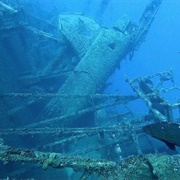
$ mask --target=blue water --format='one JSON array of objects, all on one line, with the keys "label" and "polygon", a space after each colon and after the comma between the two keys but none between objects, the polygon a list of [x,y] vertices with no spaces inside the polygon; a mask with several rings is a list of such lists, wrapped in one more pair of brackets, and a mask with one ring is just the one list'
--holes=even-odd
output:
[{"label": "blue water", "polygon": [[[9,131],[9,129],[24,128],[49,127],[47,128],[66,127],[76,128],[83,127],[90,128],[116,125],[123,121],[127,122],[130,119],[135,120],[149,114],[150,110],[142,99],[111,107],[95,113],[87,113],[74,122],[70,120],[62,123],[53,119],[60,116],[57,109],[54,110],[52,105],[57,105],[59,109],[63,109],[63,103],[59,103],[60,99],[54,100],[57,95],[64,91],[59,91],[60,87],[66,82],[67,76],[56,77],[58,68],[67,71],[70,63],[73,68],[80,62],[74,49],[67,51],[63,57],[68,56],[71,62],[63,62],[62,65],[57,63],[50,70],[48,65],[52,63],[52,59],[56,58],[59,47],[59,42],[47,40],[30,32],[23,29],[11,30],[11,23],[25,22],[29,25],[52,35],[57,39],[62,37],[56,27],[58,24],[58,16],[61,14],[78,14],[93,19],[104,28],[111,29],[120,17],[126,14],[133,23],[138,24],[140,17],[150,0],[59,0],[36,0],[26,1],[20,0],[14,1],[3,0],[2,2],[21,11],[22,14],[11,21],[11,15],[0,9],[0,73],[1,79],[0,96],[0,138],[3,142],[0,146],[7,145],[16,148],[24,148],[41,151],[54,152],[71,155],[82,154],[89,150],[84,157],[93,157],[99,159],[103,159],[120,162],[125,158],[132,155],[138,155],[135,145],[129,140],[122,143],[122,152],[118,151],[118,135],[112,133],[111,135],[98,134],[98,137],[92,136],[78,139],[72,132],[68,134],[55,133],[43,134],[43,132],[36,134],[24,132],[24,136],[15,133],[3,134],[2,129]],[[127,54],[120,64],[106,80],[108,85],[95,92],[107,95],[137,95],[126,81],[126,77],[132,79],[138,77],[143,77],[172,69],[175,83],[180,88],[180,26],[179,22],[180,12],[180,0],[175,1],[164,0],[161,5],[157,13],[144,42],[140,46],[134,53],[131,60]],[[27,165],[22,165],[19,163],[12,163],[4,164],[0,161],[0,180],[5,179],[9,180],[14,179],[31,179],[74,180],[79,179],[82,173],[78,173],[70,169],[54,169],[49,167],[47,171],[43,171],[41,166]],[[155,146],[158,152],[172,154],[177,153],[168,149],[165,144],[157,140],[149,139],[155,144],[151,149],[144,133],[141,142],[142,153],[146,154],[155,152],[153,148]],[[169,93],[165,93],[163,97],[173,104],[180,100],[180,91],[175,90]],[[50,145],[54,142],[65,139],[73,136],[78,142],[72,141],[55,145]],[[92,105],[108,103],[112,102],[112,99],[108,99],[104,102],[100,100],[93,100],[90,98],[88,102]],[[131,114],[127,116],[123,116],[119,119],[107,119],[113,115],[127,113]],[[174,118],[179,118],[180,114],[179,109],[175,109],[173,113]],[[47,27],[40,23],[41,21],[46,23],[48,21],[53,23]],[[168,88],[172,86],[172,83],[168,82],[163,86]],[[106,146],[98,151],[92,149],[104,145]],[[71,112],[71,104],[70,100],[67,112]],[[92,176],[89,179],[97,180],[97,176]],[[72,86],[72,91],[75,95],[76,88]],[[45,72],[55,72],[53,75],[48,73],[43,76]],[[53,120],[53,122],[45,123],[44,120]],[[6,22],[2,19],[7,16]],[[91,35],[87,32],[87,38]],[[10,27],[10,30],[4,26]],[[50,79],[46,78],[51,75]]]},{"label": "blue water", "polygon": [[[127,83],[126,84],[123,80],[126,74],[129,77],[134,78],[132,77],[146,76],[150,74],[154,74],[158,72],[162,72],[171,68],[173,69],[174,77],[175,83],[176,81],[177,87],[180,83],[179,78],[180,77],[179,64],[180,55],[179,51],[180,47],[179,43],[180,37],[179,31],[180,27],[178,20],[180,13],[178,9],[180,6],[180,1],[164,1],[161,6],[154,21],[145,41],[141,46],[137,52],[135,52],[134,56],[132,61],[122,61],[121,66],[121,71],[116,71],[112,78],[114,81],[114,85],[110,91],[116,91],[118,88],[120,92],[124,94],[133,92]],[[127,13],[132,19],[136,21],[139,14],[141,14],[143,7],[145,7],[148,1],[129,1],[125,2],[115,1],[114,4],[121,3],[121,5],[114,7],[116,13],[118,8],[123,8],[119,12]],[[146,109],[143,105],[139,106],[133,106],[136,112],[146,111]],[[173,94],[173,97],[168,97],[171,98],[175,97]]]}]

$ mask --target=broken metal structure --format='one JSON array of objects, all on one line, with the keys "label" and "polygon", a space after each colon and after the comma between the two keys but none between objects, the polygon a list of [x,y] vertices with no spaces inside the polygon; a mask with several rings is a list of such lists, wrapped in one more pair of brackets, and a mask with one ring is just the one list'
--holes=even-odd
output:
[{"label": "broken metal structure", "polygon": [[[175,86],[172,69],[169,70],[164,72],[160,72],[156,74],[147,76],[148,77],[142,77],[131,79],[127,78],[126,81],[130,84],[132,88],[137,94],[146,104],[150,110],[152,116],[149,118],[155,118],[155,121],[164,121],[173,122],[173,109],[180,108],[180,104],[179,102],[171,103],[161,95],[164,93],[167,93],[174,90],[180,90],[180,88],[176,86]],[[166,89],[164,88],[163,84],[168,81],[171,82],[172,86],[170,88]],[[158,84],[156,81],[156,85],[154,85],[153,80],[154,78],[158,78]]]},{"label": "broken metal structure", "polygon": [[[41,164],[43,169],[46,170],[50,166],[54,168],[60,169],[66,167],[70,167],[78,171],[84,171],[79,178],[81,180],[89,178],[97,179],[112,179],[116,180],[133,179],[133,180],[140,179],[145,179],[149,180],[156,179],[172,179],[178,180],[180,176],[180,156],[178,155],[171,156],[167,155],[154,155],[152,154],[143,156],[131,157],[127,158],[124,162],[118,163],[111,161],[100,160],[85,158],[69,156],[65,156],[61,154],[57,153],[49,153],[34,151],[25,150],[9,148],[7,147],[3,147],[0,152],[0,160],[6,162],[10,159],[13,161],[25,162],[36,163]],[[94,172],[96,175],[91,176]],[[63,176],[61,173],[61,179]]]},{"label": "broken metal structure", "polygon": [[[17,136],[36,137],[43,136],[46,140],[36,146],[37,149],[41,149],[41,151],[35,151],[19,149],[14,148],[4,145],[2,140],[1,144],[0,159],[5,163],[12,161],[38,163],[42,165],[43,169],[47,169],[49,165],[56,168],[70,167],[77,171],[83,170],[83,173],[74,177],[84,179],[94,176],[91,174],[96,173],[95,178],[113,177],[115,179],[123,179],[127,177],[131,177],[135,179],[142,178],[150,179],[155,178],[174,177],[179,178],[179,163],[180,159],[178,155],[173,156],[165,155],[142,155],[149,153],[163,153],[161,144],[160,146],[155,145],[152,140],[143,132],[142,127],[152,122],[163,121],[165,120],[160,117],[167,117],[166,114],[162,116],[160,110],[157,106],[153,106],[151,102],[157,97],[161,99],[161,105],[168,104],[169,109],[179,108],[180,106],[178,102],[173,104],[162,96],[163,93],[168,93],[174,90],[180,90],[180,87],[175,86],[172,70],[166,71],[152,75],[132,79],[128,78],[127,81],[138,95],[147,105],[149,107],[151,119],[150,121],[146,116],[133,117],[131,113],[117,114],[111,117],[103,116],[103,122],[105,119],[106,123],[104,127],[84,128],[58,128],[42,127],[42,123],[39,128],[37,122],[30,127],[14,129],[1,129],[0,136],[8,137],[14,135],[14,139]],[[167,82],[171,82],[172,86],[167,88],[163,85]],[[98,97],[108,97],[105,95],[96,95],[96,99]],[[157,169],[157,164],[161,164],[161,169]],[[174,122],[175,118],[167,120],[173,122]],[[45,153],[46,151],[50,152],[53,148],[53,153]],[[5,94],[8,96],[12,96],[14,94]],[[87,145],[82,147],[82,144],[86,144]],[[66,149],[67,145],[71,148]],[[53,140],[49,137],[53,136]],[[116,125],[109,125],[113,123]],[[99,160],[101,159],[108,159],[106,160]],[[94,159],[95,156],[98,159]],[[50,124],[50,122],[45,123]]]},{"label": "broken metal structure", "polygon": [[[17,99],[15,103],[8,98],[2,98],[6,105],[3,109],[9,109],[2,112],[3,122],[4,126],[22,126],[30,124],[33,122],[38,122],[42,123],[48,119],[57,119],[59,117],[58,126],[63,127],[72,127],[78,124],[84,127],[87,123],[94,126],[94,112],[88,113],[84,110],[84,114],[77,112],[90,108],[94,108],[94,103],[91,99],[86,97],[102,92],[109,77],[119,65],[123,58],[128,55],[132,58],[134,52],[144,40],[148,32],[156,14],[161,4],[161,0],[151,2],[146,8],[143,13],[137,26],[126,16],[119,19],[113,28],[108,29],[103,27],[94,20],[78,14],[62,14],[58,17],[58,21],[54,21],[57,17],[48,12],[41,11],[44,17],[48,17],[49,21],[41,19],[38,15],[35,5],[30,2],[17,1],[20,3],[10,2],[11,7],[1,2],[2,14],[1,42],[2,52],[2,66],[4,71],[1,71],[3,76],[8,78],[0,81],[6,85],[1,88],[1,93],[27,93],[40,94],[55,93],[63,96],[49,96],[45,99],[37,96],[31,97],[26,96],[26,100]],[[76,113],[74,117],[61,121],[62,117],[67,116]],[[76,95],[84,96],[85,98],[75,98]],[[11,119],[8,125],[6,119]],[[84,119],[89,119],[85,123]],[[16,104],[20,104],[18,108]],[[25,118],[21,114],[25,114]],[[67,96],[65,99],[63,95]]]},{"label": "broken metal structure", "polygon": [[[59,15],[59,24],[55,21],[58,17],[41,9],[44,19],[39,18],[36,7],[29,2],[17,1],[0,1],[0,27],[1,67],[1,76],[5,77],[0,80],[1,85],[0,94],[1,99],[0,108],[0,114],[2,121],[0,132],[2,139],[0,146],[0,159],[5,164],[14,161],[37,163],[42,164],[44,170],[50,166],[57,168],[71,167],[77,171],[85,171],[77,178],[86,179],[96,173],[99,178],[110,177],[117,179],[129,177],[136,179],[140,177],[149,178],[164,178],[156,166],[156,161],[161,161],[165,172],[174,173],[178,178],[179,156],[169,157],[170,156],[142,155],[151,152],[156,153],[161,152],[160,147],[155,147],[152,141],[142,132],[142,127],[152,121],[173,121],[172,108],[179,108],[179,103],[171,104],[160,95],[167,90],[158,91],[153,87],[152,78],[160,76],[160,86],[165,81],[171,80],[174,84],[172,70],[143,78],[127,79],[127,81],[138,95],[123,96],[118,94],[101,94],[109,77],[119,65],[123,58],[128,55],[132,58],[134,52],[144,40],[161,4],[161,0],[153,0],[146,8],[138,24],[132,23],[129,18],[125,16],[119,19],[112,29],[106,29],[92,19],[79,14],[68,13]],[[145,101],[150,110],[150,118],[135,115],[130,111],[112,114],[106,112],[107,108],[121,104],[127,106],[129,102],[139,98]],[[25,135],[28,144],[22,144],[27,148],[35,148],[40,151],[13,148],[15,141],[21,141]],[[103,1],[101,8],[105,8],[110,1]],[[95,156],[98,159],[105,159],[108,161],[100,160],[94,160]],[[131,155],[138,155],[140,156],[126,158]],[[13,134],[14,142],[9,139]],[[166,107],[166,111],[162,111],[161,107]],[[147,142],[147,149],[142,145]],[[168,161],[170,166],[163,166]],[[99,9],[96,14],[105,10]],[[158,101],[161,108],[156,106]],[[180,89],[173,85],[173,89]],[[11,144],[11,147],[4,144]]]}]

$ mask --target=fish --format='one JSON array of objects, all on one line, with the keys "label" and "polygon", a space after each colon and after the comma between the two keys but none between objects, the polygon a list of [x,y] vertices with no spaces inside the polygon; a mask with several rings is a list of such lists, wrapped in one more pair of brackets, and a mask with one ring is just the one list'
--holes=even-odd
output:
[{"label": "fish", "polygon": [[159,123],[155,123],[148,125],[144,126],[143,129],[147,134],[163,142],[172,150],[176,150],[176,146],[179,146],[180,148],[180,124],[176,123],[165,122],[161,122]]}]

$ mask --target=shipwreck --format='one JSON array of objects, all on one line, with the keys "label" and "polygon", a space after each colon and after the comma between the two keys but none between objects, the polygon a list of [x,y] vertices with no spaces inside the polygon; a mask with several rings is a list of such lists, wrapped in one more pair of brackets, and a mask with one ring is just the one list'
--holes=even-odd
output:
[{"label": "shipwreck", "polygon": [[[150,137],[145,134],[143,127],[150,123],[157,122],[176,122],[178,118],[174,116],[173,111],[180,109],[180,102],[171,103],[162,94],[180,90],[175,84],[172,69],[143,77],[126,78],[127,83],[131,86],[135,93],[128,96],[120,94],[103,94],[107,80],[125,58],[133,59],[133,55],[144,41],[163,0],[152,0],[144,10],[138,23],[133,23],[127,15],[122,17],[110,28],[103,27],[100,22],[101,17],[111,0],[102,0],[94,19],[79,13],[52,13],[29,1],[25,2],[23,0],[11,1],[0,1],[0,41],[1,73],[0,104],[0,115],[1,119],[0,134],[0,178],[42,178],[85,179],[118,179],[165,179],[171,179],[173,174],[174,179],[179,179],[180,175],[179,165],[180,161],[180,155],[159,155],[162,151],[162,145],[156,146]],[[142,99],[149,109],[149,114],[143,115],[134,114],[130,111],[108,113],[107,109],[119,105],[128,106],[128,102]],[[165,88],[165,82],[171,83],[171,88]],[[90,2],[87,0],[85,6],[87,10]],[[34,173],[35,177],[29,176]],[[153,82],[156,77],[156,83]]]}]

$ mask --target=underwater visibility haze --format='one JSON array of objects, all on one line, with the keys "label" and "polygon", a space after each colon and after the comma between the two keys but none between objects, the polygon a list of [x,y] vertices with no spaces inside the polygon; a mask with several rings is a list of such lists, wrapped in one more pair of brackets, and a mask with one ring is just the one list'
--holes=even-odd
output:
[{"label": "underwater visibility haze", "polygon": [[179,22],[180,12],[180,1],[156,0],[68,0],[0,0],[0,130],[0,179],[33,180],[74,180],[81,179],[96,180],[100,179],[117,180],[140,180],[171,179],[180,180],[180,133],[180,70],[180,26]]}]

